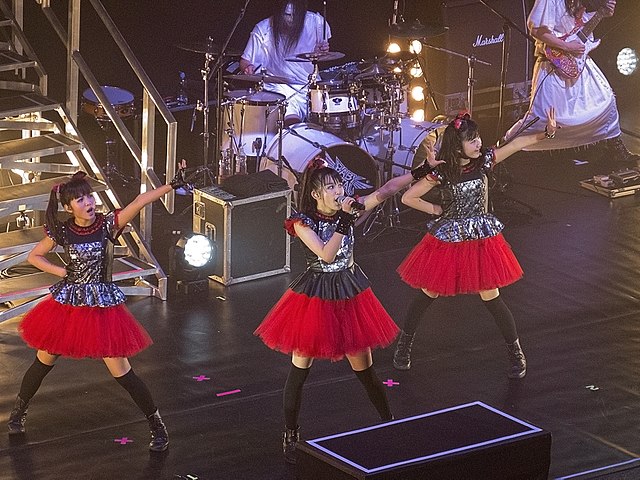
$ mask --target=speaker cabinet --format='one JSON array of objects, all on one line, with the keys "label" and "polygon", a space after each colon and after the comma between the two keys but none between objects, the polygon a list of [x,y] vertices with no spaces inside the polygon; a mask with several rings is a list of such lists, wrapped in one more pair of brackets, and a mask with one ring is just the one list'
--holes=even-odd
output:
[{"label": "speaker cabinet", "polygon": [[[425,46],[426,74],[436,95],[436,100],[441,111],[450,116],[467,107],[467,92],[469,79],[470,63],[473,64],[474,97],[473,102],[474,112],[484,107],[496,108],[499,95],[504,40],[510,38],[507,44],[508,58],[506,83],[508,87],[504,99],[512,104],[527,104],[533,65],[533,44],[512,26],[507,28],[508,34],[504,33],[506,21],[478,0],[445,0],[442,5],[442,19],[448,30],[445,34],[426,40],[429,45],[445,49],[451,53]],[[487,4],[495,11],[503,14],[515,23],[523,32],[527,32],[526,19],[528,13],[526,0],[487,0]],[[475,57],[475,62],[464,57]],[[479,61],[490,63],[485,65]]]}]

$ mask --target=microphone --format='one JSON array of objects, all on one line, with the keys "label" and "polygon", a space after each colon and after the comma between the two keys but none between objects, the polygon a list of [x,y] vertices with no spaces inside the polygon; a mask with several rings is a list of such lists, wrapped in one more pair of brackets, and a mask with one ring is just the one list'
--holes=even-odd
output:
[{"label": "microphone", "polygon": [[395,25],[397,24],[398,6],[398,0],[394,0],[393,11],[391,23],[391,25]]},{"label": "microphone", "polygon": [[[351,208],[355,210],[359,210],[361,211],[366,209],[365,205],[357,201],[355,201],[351,204]],[[340,203],[341,203],[347,198],[349,198],[346,196],[338,196],[336,200]]]}]

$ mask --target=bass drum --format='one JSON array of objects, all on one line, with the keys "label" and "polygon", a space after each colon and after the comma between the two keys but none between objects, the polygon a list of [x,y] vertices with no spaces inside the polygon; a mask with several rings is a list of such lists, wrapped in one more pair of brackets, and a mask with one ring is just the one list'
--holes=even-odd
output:
[{"label": "bass drum", "polygon": [[[290,187],[296,191],[295,187],[309,162],[318,157],[325,159],[330,167],[339,172],[343,179],[345,193],[350,196],[360,197],[371,193],[380,186],[380,177],[379,170],[373,158],[366,152],[354,144],[346,142],[333,134],[322,130],[320,126],[304,123],[298,123],[284,130],[282,136],[282,155],[289,165],[283,162],[282,177],[286,179]],[[266,155],[261,162],[260,170],[268,169],[277,173],[278,169],[277,160],[279,156],[278,136],[267,147]]]},{"label": "bass drum", "polygon": [[382,162],[389,159],[390,154],[389,150],[390,142],[395,151],[392,159],[393,163],[392,172],[394,176],[402,175],[424,162],[427,154],[427,144],[432,143],[438,149],[440,136],[448,124],[423,121],[416,121],[410,118],[402,118],[396,131],[391,131],[385,127],[381,127],[378,122],[373,120],[364,127],[360,146],[374,158]]}]

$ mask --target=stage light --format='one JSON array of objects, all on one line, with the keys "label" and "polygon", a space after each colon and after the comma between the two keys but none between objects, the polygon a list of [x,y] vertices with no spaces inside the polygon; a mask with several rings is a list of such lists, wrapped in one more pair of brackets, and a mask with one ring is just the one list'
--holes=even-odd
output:
[{"label": "stage light", "polygon": [[416,109],[411,115],[411,119],[418,122],[423,122],[425,119],[425,113],[424,109]]},{"label": "stage light", "polygon": [[392,42],[388,45],[387,50],[387,52],[392,53],[397,53],[401,51],[401,48],[399,44],[394,42]]},{"label": "stage light", "polygon": [[637,69],[638,61],[638,57],[637,53],[634,49],[626,47],[626,48],[621,49],[617,56],[617,67],[619,72],[623,75],[628,76],[634,73]]},{"label": "stage light", "polygon": [[418,63],[417,62],[411,67],[410,71],[410,75],[415,78],[423,77],[422,76],[423,74],[422,69]]},{"label": "stage light", "polygon": [[422,51],[423,45],[421,41],[419,40],[411,40],[410,43],[409,51],[412,53],[416,54],[420,54]]},{"label": "stage light", "polygon": [[170,261],[170,277],[175,283],[177,292],[187,294],[207,291],[208,287],[208,277],[212,272],[214,262],[216,253],[216,245],[207,236],[196,234],[191,234],[187,235],[182,235],[171,249],[169,253]]},{"label": "stage light", "polygon": [[411,96],[413,100],[418,101],[424,101],[425,98],[424,93],[424,87],[422,86],[414,86],[411,90]]}]

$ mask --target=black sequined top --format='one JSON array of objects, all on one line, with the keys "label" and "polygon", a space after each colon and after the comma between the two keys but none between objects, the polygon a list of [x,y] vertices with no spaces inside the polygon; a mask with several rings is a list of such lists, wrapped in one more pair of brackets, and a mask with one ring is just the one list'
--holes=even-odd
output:
[{"label": "black sequined top", "polygon": [[[351,298],[370,287],[369,279],[354,261],[353,256],[354,241],[353,228],[352,226],[349,235],[345,235],[333,262],[328,263],[321,259],[303,243],[307,266],[306,271],[293,281],[289,288],[296,292],[326,300],[342,300]],[[295,213],[285,222],[285,227],[290,234],[295,236],[294,223],[301,223],[307,227],[312,228],[324,243],[328,242],[335,232],[337,221],[337,215],[327,216],[317,213],[311,216]]]},{"label": "black sequined top", "polygon": [[50,291],[54,299],[60,303],[76,306],[107,307],[114,306],[125,302],[126,296],[112,281],[112,271],[114,242],[119,234],[119,227],[117,223],[118,210],[105,215],[98,213],[93,224],[87,227],[81,227],[75,224],[72,218],[60,225],[59,231],[53,232],[45,224],[45,230],[48,236],[64,249],[67,274],[61,281],[51,286]]},{"label": "black sequined top", "polygon": [[494,165],[494,150],[490,148],[483,151],[481,156],[465,166],[458,182],[452,183],[439,172],[430,175],[441,183],[441,187],[445,190],[443,196],[449,200],[443,207],[443,215],[427,223],[427,229],[430,234],[442,241],[449,242],[458,242],[488,238],[501,232],[504,226],[495,216],[487,211],[488,199],[488,191],[486,177]]}]

